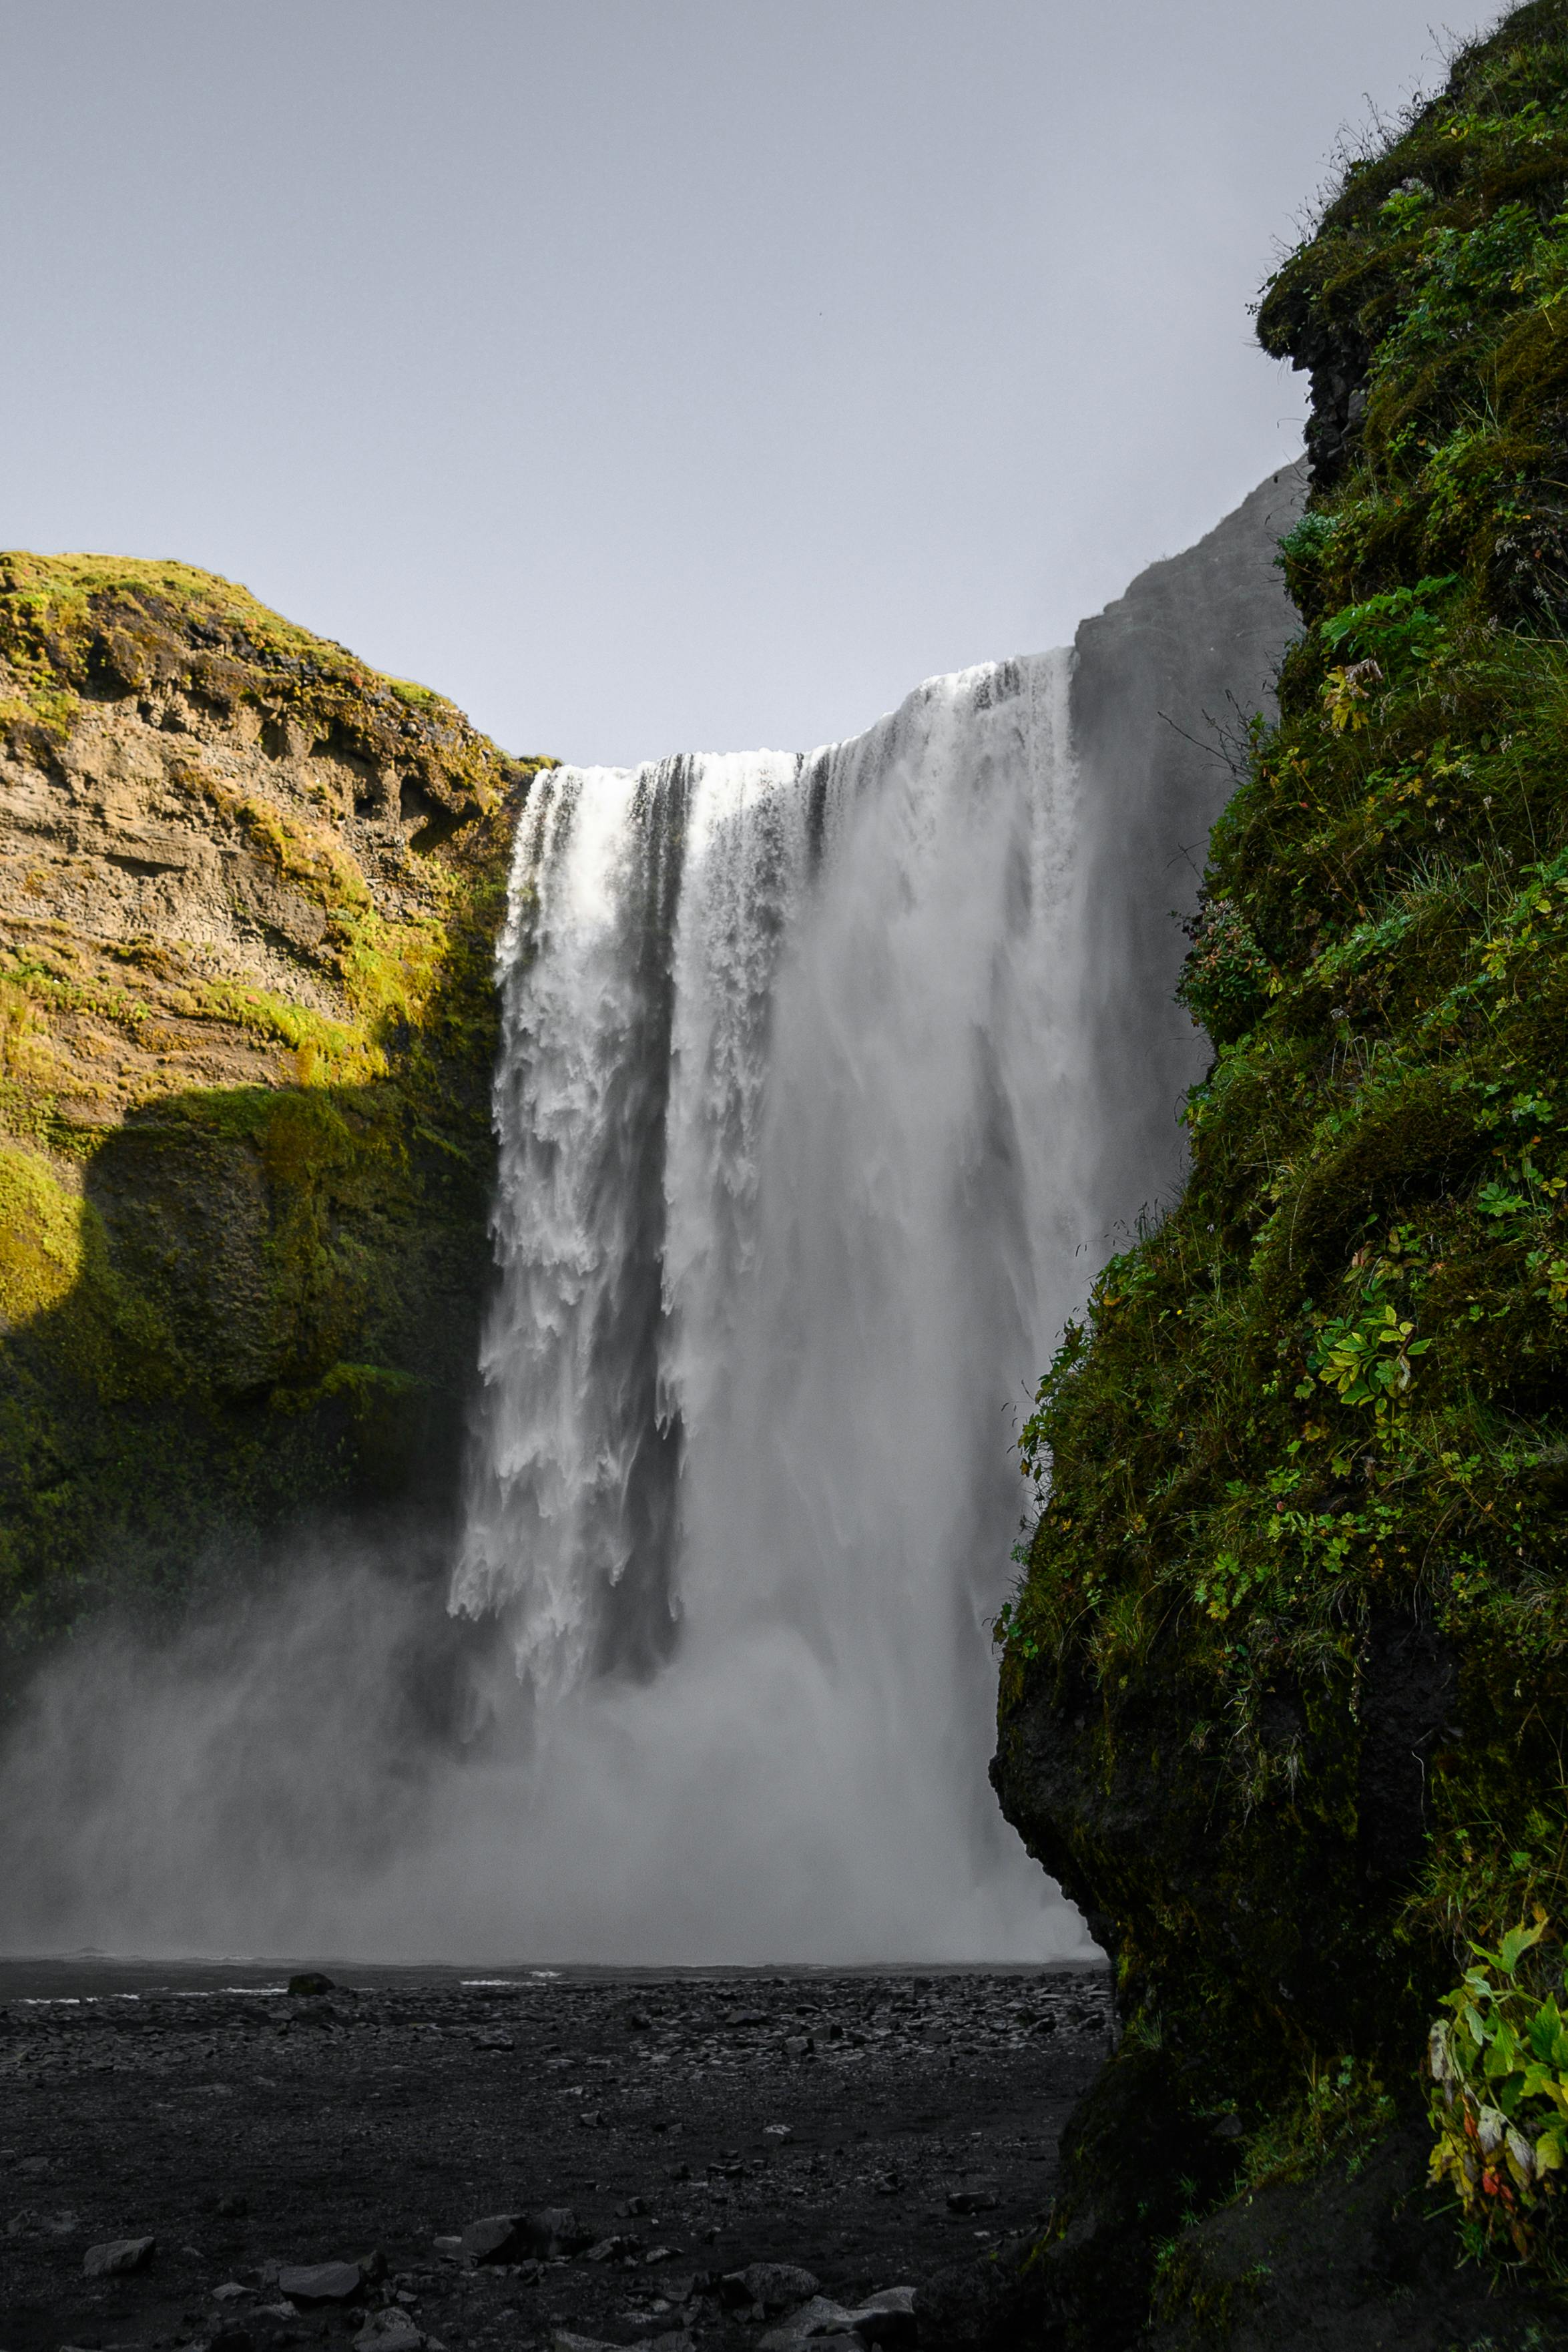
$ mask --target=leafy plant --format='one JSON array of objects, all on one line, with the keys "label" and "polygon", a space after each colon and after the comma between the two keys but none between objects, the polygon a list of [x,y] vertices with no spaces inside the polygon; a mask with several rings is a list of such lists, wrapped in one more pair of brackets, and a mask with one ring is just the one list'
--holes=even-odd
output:
[{"label": "leafy plant", "polygon": [[[1430,1339],[1414,1338],[1415,1325],[1400,1316],[1390,1303],[1373,1303],[1360,1318],[1334,1318],[1324,1323],[1308,1360],[1308,1369],[1321,1384],[1333,1390],[1344,1403],[1372,1406],[1379,1421],[1386,1418],[1412,1382],[1412,1359],[1430,1348]],[[1313,1392],[1308,1381],[1297,1388],[1297,1397],[1307,1398]]]},{"label": "leafy plant", "polygon": [[1431,2025],[1427,2060],[1433,2087],[1428,2109],[1436,2136],[1428,2179],[1451,2188],[1462,2209],[1472,2251],[1507,2240],[1522,2259],[1534,2257],[1568,2152],[1568,2026],[1554,1991],[1542,1998],[1521,1977],[1521,1964],[1545,1936],[1544,1914],[1532,1924],[1510,1929],[1495,1951],[1471,1945],[1476,1963],[1441,2005],[1450,2013]]},{"label": "leafy plant", "polygon": [[1445,623],[1431,604],[1460,584],[1457,574],[1424,577],[1415,587],[1402,585],[1372,596],[1333,614],[1321,624],[1322,636],[1335,654],[1347,650],[1358,653],[1363,665],[1378,665],[1380,676],[1406,666],[1429,660],[1441,641]]}]

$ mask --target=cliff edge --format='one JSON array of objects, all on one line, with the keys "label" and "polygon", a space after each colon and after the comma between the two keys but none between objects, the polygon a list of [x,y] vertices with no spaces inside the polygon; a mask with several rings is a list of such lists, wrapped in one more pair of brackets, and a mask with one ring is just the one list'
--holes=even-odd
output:
[{"label": "cliff edge", "polygon": [[487,1097],[497,1030],[491,963],[516,812],[538,761],[509,760],[435,694],[386,677],[267,611],[241,588],[176,563],[0,554],[0,1641],[16,1656],[99,1598],[171,1593],[297,1514],[347,1497],[443,1507],[476,1352],[493,1165]]}]

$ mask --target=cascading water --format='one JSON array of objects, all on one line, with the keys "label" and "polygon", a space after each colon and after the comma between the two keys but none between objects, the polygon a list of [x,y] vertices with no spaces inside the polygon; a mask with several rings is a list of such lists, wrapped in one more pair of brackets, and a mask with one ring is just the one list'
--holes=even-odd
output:
[{"label": "cascading water", "polygon": [[865,735],[812,756],[685,757],[633,772],[559,769],[539,779],[519,830],[501,964],[499,1295],[484,1349],[485,1402],[455,1610],[504,1613],[537,1709],[533,1811],[519,1854],[534,1853],[574,1927],[615,1949],[818,1953],[1038,1950],[1048,1889],[998,1821],[983,1776],[989,1731],[988,1622],[1005,1590],[1019,1496],[1009,1447],[1018,1409],[1086,1278],[1082,1252],[1103,1230],[1088,1190],[1094,1085],[1075,998],[1083,956],[1067,656],[1058,653],[932,680]]}]

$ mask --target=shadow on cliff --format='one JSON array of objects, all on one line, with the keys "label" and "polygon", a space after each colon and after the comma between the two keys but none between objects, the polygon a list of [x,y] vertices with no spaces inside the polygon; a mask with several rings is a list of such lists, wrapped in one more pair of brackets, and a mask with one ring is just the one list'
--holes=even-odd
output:
[{"label": "shadow on cliff", "polygon": [[301,1084],[172,1092],[134,1111],[91,1149],[79,1194],[58,1182],[57,1163],[20,1148],[0,1151],[0,1642],[12,1690],[40,1651],[101,1605],[158,1613],[207,1584],[259,1574],[296,1528],[333,1521],[419,1581],[445,1567],[492,1262],[487,1226],[496,1173],[488,1098],[497,1026],[491,964],[499,893],[488,892],[454,938],[417,1028],[388,1024],[385,1075],[359,1085]]}]

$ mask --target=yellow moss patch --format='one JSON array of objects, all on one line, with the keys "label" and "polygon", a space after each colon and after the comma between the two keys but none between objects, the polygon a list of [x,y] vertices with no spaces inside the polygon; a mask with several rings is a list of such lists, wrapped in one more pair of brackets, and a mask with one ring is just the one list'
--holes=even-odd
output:
[{"label": "yellow moss patch", "polygon": [[12,1329],[58,1306],[69,1294],[81,1274],[83,1202],[59,1184],[45,1162],[32,1153],[0,1148],[0,1319]]}]

